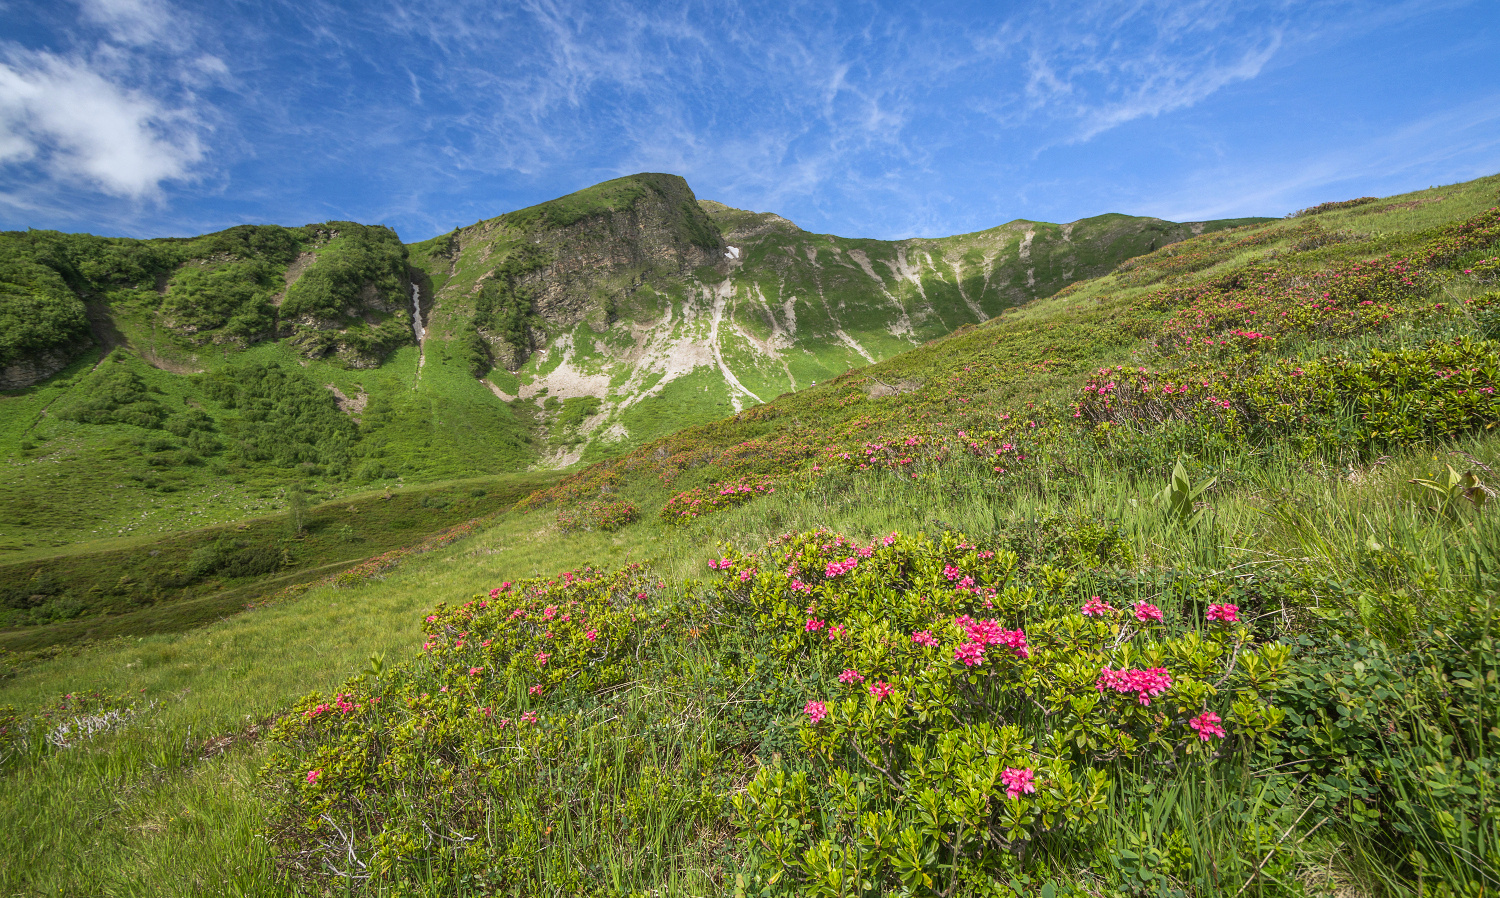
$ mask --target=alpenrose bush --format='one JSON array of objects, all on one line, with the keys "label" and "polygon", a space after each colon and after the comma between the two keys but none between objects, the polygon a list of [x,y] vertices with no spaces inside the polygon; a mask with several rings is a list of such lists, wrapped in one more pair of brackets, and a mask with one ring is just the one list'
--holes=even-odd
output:
[{"label": "alpenrose bush", "polygon": [[707,488],[692,489],[674,494],[663,507],[659,514],[664,523],[680,525],[687,524],[704,515],[745,504],[755,499],[775,492],[774,482],[767,477],[740,480]]},{"label": "alpenrose bush", "polygon": [[589,502],[573,503],[559,507],[557,518],[559,529],[564,532],[595,530],[613,532],[639,519],[639,511],[633,504],[622,500],[611,501],[597,500]]},{"label": "alpenrose bush", "polygon": [[[672,592],[637,565],[609,574],[590,569],[498,587],[458,607],[440,606],[425,618],[422,654],[407,664],[352,679],[331,696],[310,694],[277,723],[265,776],[274,804],[268,835],[281,870],[303,881],[354,874],[382,887],[451,891],[460,883],[520,895],[546,888],[580,894],[608,889],[589,869],[634,851],[664,824],[696,844],[723,838],[731,815],[742,844],[743,886],[751,894],[824,894],[858,880],[873,890],[969,894],[1009,874],[1045,874],[1091,834],[1113,785],[1135,765],[1201,765],[1248,752],[1271,738],[1283,715],[1265,699],[1288,663],[1288,649],[1258,640],[1241,610],[1206,582],[1163,598],[1076,594],[1067,572],[1043,564],[1022,574],[1013,553],[978,549],[951,532],[936,540],[892,534],[867,545],[819,531],[780,537],[759,553],[724,552],[706,589],[688,582]],[[703,705],[666,710],[670,695],[710,695],[728,744],[755,744],[749,726],[790,733],[729,807],[728,799],[748,777],[738,751],[722,751],[707,737],[655,748],[652,741],[705,718]],[[683,659],[683,648],[700,640],[742,660],[716,681]],[[538,861],[560,851],[576,882]],[[620,699],[641,683],[653,684],[651,701]]]},{"label": "alpenrose bush", "polygon": [[1425,440],[1449,438],[1492,425],[1500,416],[1500,343],[1463,337],[1449,342],[1431,342],[1424,348],[1385,352],[1374,350],[1361,357],[1327,357],[1305,361],[1277,360],[1249,373],[1223,371],[1207,365],[1189,365],[1163,370],[1124,366],[1101,369],[1083,388],[1072,417],[1089,426],[1129,422],[1159,424],[1169,420],[1186,420],[1238,441],[1261,442],[1274,437],[1289,437],[1306,451],[1352,448],[1363,452]]},{"label": "alpenrose bush", "polygon": [[[502,585],[458,607],[441,605],[425,617],[423,653],[410,663],[351,679],[332,696],[311,693],[275,725],[272,757],[262,773],[276,805],[268,833],[280,870],[294,878],[311,881],[342,876],[450,894],[462,882],[477,893],[538,894],[537,859],[567,833],[587,828],[598,836],[595,853],[625,839],[659,808],[652,795],[671,784],[677,797],[672,824],[690,831],[721,819],[720,785],[703,775],[715,753],[710,744],[695,748],[704,758],[676,757],[670,770],[658,769],[640,737],[639,721],[626,722],[618,709],[597,713],[626,681],[649,675],[659,685],[669,678],[650,667],[659,643],[679,644],[692,609],[663,594],[639,565],[607,574],[591,569]],[[604,789],[597,765],[590,770],[588,745],[631,745],[623,760],[610,748],[612,792],[577,802],[579,788]],[[546,882],[557,893],[584,894],[588,872],[578,870],[579,882]]]},{"label": "alpenrose bush", "polygon": [[1342,263],[1310,271],[1287,265],[1254,263],[1230,271],[1199,284],[1166,288],[1152,293],[1137,303],[1137,311],[1166,311],[1170,313],[1153,331],[1158,350],[1188,357],[1207,356],[1235,358],[1271,349],[1285,336],[1343,336],[1377,330],[1396,320],[1428,318],[1455,312],[1451,299],[1436,294],[1442,281],[1462,274],[1468,280],[1477,274],[1472,264],[1450,270],[1466,254],[1492,246],[1500,239],[1500,209],[1492,209],[1466,220],[1423,233],[1421,243],[1409,254]]},{"label": "alpenrose bush", "polygon": [[1284,715],[1262,698],[1285,670],[1291,651],[1280,644],[1257,642],[1234,605],[1210,604],[1201,618],[1139,600],[1072,595],[1065,572],[1043,567],[1035,583],[1020,582],[1014,554],[977,549],[952,532],[937,542],[894,534],[866,546],[822,531],[785,537],[759,554],[729,552],[712,562],[722,600],[750,612],[772,658],[825,672],[823,693],[807,701],[800,736],[806,759],[772,761],[734,800],[747,861],[741,885],[748,895],[810,895],[855,893],[976,894],[1056,852],[1095,826],[1118,770],[1127,763],[1205,764],[1225,755],[1244,755],[1270,739]]}]

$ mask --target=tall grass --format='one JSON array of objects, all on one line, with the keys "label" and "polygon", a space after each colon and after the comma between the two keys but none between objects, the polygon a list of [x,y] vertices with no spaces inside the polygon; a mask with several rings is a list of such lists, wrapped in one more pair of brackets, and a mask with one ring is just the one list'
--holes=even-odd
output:
[{"label": "tall grass", "polygon": [[[1048,469],[1025,488],[999,489],[984,468],[959,461],[905,478],[887,474],[831,475],[678,529],[650,519],[615,533],[558,534],[547,512],[505,514],[489,529],[353,589],[316,588],[293,601],[233,617],[195,632],[120,640],[29,665],[0,683],[0,703],[35,710],[71,691],[130,695],[143,712],[127,726],[67,750],[37,751],[5,760],[0,826],[9,835],[0,865],[0,894],[278,894],[271,859],[255,834],[266,822],[254,775],[264,756],[257,741],[266,721],[310,689],[329,691],[383,654],[388,665],[410,656],[420,643],[420,611],[439,601],[461,599],[500,582],[591,563],[606,567],[649,558],[663,579],[691,580],[721,541],[753,550],[780,533],[821,526],[858,537],[953,528],[979,538],[1025,538],[1028,525],[1047,520],[1094,522],[1114,536],[1109,563],[1143,568],[1206,567],[1231,578],[1274,566],[1315,584],[1320,578],[1368,584],[1363,598],[1325,613],[1355,613],[1367,628],[1396,645],[1481,589],[1493,591],[1500,531],[1493,514],[1463,507],[1440,511],[1409,481],[1449,462],[1484,473],[1500,464],[1500,438],[1486,436],[1350,470],[1275,453],[1249,454],[1200,467],[1228,474],[1210,496],[1205,524],[1188,529],[1164,513],[1153,500],[1166,474],[1112,470],[1104,457],[1081,455],[1070,470]],[[668,894],[709,894],[732,884],[730,857],[680,836],[670,802],[653,811],[655,823],[621,841],[588,830],[602,803],[630,788],[609,753],[622,750],[611,728],[586,740],[588,778],[575,788],[581,806],[568,815],[554,850],[533,857],[539,884],[589,854],[625,892],[665,888]],[[1212,876],[1204,858],[1240,857],[1209,808],[1275,800],[1253,776],[1164,784],[1172,799],[1142,804],[1121,792],[1114,817],[1121,834],[1146,832],[1149,840],[1184,839],[1191,877]],[[711,708],[652,747],[662,768],[685,745],[720,747]],[[1349,836],[1339,843],[1351,869],[1380,856]],[[1350,590],[1311,590],[1306,607],[1284,609],[1306,621],[1324,595],[1346,600]],[[627,716],[639,722],[655,708],[644,691],[626,698]],[[1098,546],[1080,546],[1072,558],[1080,576],[1099,563]],[[1386,872],[1371,879],[1380,894],[1399,894],[1403,874]],[[1472,850],[1492,851],[1493,826]],[[1260,875],[1285,879],[1297,871],[1267,868]],[[695,665],[711,663],[683,645]],[[1293,800],[1274,819],[1301,810]]]}]

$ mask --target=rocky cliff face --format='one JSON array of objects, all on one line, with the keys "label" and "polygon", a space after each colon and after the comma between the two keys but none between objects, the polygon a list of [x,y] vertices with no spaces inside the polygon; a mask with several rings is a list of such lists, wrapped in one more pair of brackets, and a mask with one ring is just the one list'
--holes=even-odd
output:
[{"label": "rocky cliff face", "polygon": [[543,252],[552,261],[523,275],[520,285],[534,289],[536,313],[556,329],[568,329],[586,320],[596,331],[605,329],[617,318],[617,311],[631,293],[650,282],[691,278],[696,269],[721,263],[724,252],[723,239],[682,178],[661,175],[641,178],[646,188],[630,205],[602,210],[560,227],[536,229],[527,235],[530,244]]}]

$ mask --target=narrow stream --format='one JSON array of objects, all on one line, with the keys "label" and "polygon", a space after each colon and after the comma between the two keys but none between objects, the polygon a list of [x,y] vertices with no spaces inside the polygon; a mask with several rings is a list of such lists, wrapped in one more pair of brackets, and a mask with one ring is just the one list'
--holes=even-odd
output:
[{"label": "narrow stream", "polygon": [[419,347],[425,338],[425,330],[422,323],[420,307],[420,286],[414,282],[412,285],[412,319],[414,331]]}]

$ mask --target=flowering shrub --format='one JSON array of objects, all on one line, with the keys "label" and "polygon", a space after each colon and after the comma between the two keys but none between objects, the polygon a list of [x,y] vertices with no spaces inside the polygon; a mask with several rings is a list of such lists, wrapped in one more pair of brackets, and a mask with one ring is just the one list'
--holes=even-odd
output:
[{"label": "flowering shrub", "polygon": [[1372,350],[1364,357],[1331,357],[1301,362],[1276,361],[1246,375],[1192,365],[1162,371],[1126,366],[1101,369],[1083,388],[1074,415],[1090,425],[1185,420],[1231,440],[1258,441],[1289,435],[1307,450],[1348,447],[1366,451],[1384,446],[1452,436],[1487,426],[1500,417],[1500,342],[1460,338],[1450,343],[1432,342],[1425,348],[1386,352]]},{"label": "flowering shrub", "polygon": [[[1397,319],[1428,317],[1446,312],[1448,304],[1432,298],[1446,268],[1500,240],[1500,209],[1492,209],[1466,220],[1428,232],[1417,248],[1408,254],[1342,263],[1311,271],[1297,267],[1254,264],[1229,271],[1199,284],[1161,289],[1141,300],[1136,311],[1169,311],[1166,319],[1147,328],[1159,349],[1192,358],[1221,357],[1237,360],[1264,350],[1286,335],[1344,336],[1380,328]],[[1486,272],[1480,260],[1465,265],[1467,276],[1484,278]],[[1298,230],[1266,232],[1279,238],[1297,235]],[[1314,221],[1302,228],[1319,228]]]},{"label": "flowering shrub", "polygon": [[660,512],[661,520],[671,524],[686,524],[705,514],[746,504],[754,499],[774,492],[773,482],[765,477],[754,481],[742,480],[715,488],[689,490],[675,494],[669,499]]},{"label": "flowering shrub", "polygon": [[612,532],[638,520],[639,512],[633,504],[625,501],[613,501],[598,500],[560,507],[557,514],[558,528],[564,532],[592,530]]},{"label": "flowering shrub", "polygon": [[[590,746],[612,743],[645,723],[618,718],[626,709],[592,717],[574,713],[620,691],[650,668],[658,641],[683,638],[682,621],[692,608],[667,600],[641,568],[633,566],[608,574],[589,569],[509,584],[455,607],[441,605],[424,619],[426,637],[420,657],[398,668],[349,680],[332,698],[309,694],[278,722],[271,735],[275,746],[265,772],[276,807],[269,835],[283,871],[312,881],[353,867],[388,884],[425,881],[441,892],[452,892],[459,881],[533,895],[554,887],[581,894],[585,872],[552,874],[546,883],[529,878],[539,875],[535,857],[547,848],[552,826],[576,826],[584,819],[599,832],[601,852],[612,834],[622,838],[660,808],[650,798],[669,780],[646,754],[619,758],[609,780],[618,790],[590,797],[588,808],[575,805],[578,777],[586,775]],[[689,762],[680,775],[692,777],[677,793],[695,796],[670,819],[690,829],[718,820],[721,786]],[[438,882],[432,883],[433,858],[443,858]],[[688,741],[678,752],[704,751]]]},{"label": "flowering shrub", "polygon": [[[819,531],[781,538],[763,552],[718,560],[718,590],[756,615],[757,626],[784,664],[828,671],[823,690],[805,703],[801,736],[807,762],[771,761],[734,801],[749,868],[745,881],[747,894],[836,895],[839,883],[862,881],[875,890],[953,893],[954,883],[979,883],[1023,868],[1027,860],[1088,831],[1098,820],[1119,764],[1142,758],[1186,760],[1249,750],[1267,740],[1283,715],[1260,696],[1288,664],[1286,647],[1257,643],[1243,625],[1214,624],[1141,601],[1121,613],[1097,595],[1082,603],[1068,594],[1067,577],[1053,570],[1028,583],[1010,552],[981,551],[951,532],[936,542],[902,535],[865,545]],[[839,640],[822,639],[818,630],[843,626]]]}]

